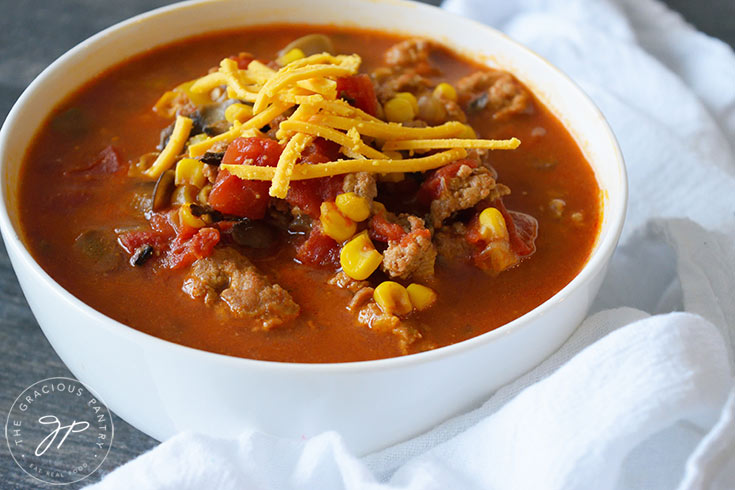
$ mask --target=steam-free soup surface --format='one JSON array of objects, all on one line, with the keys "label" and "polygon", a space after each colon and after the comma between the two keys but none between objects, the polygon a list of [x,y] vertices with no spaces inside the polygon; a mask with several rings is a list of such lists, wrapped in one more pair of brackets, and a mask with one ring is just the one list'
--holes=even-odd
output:
[{"label": "steam-free soup surface", "polygon": [[[534,97],[525,111],[500,119],[487,110],[465,111],[478,137],[495,139],[518,138],[523,143],[514,151],[492,151],[487,160],[497,172],[497,180],[512,190],[503,199],[505,208],[534,217],[538,223],[535,252],[499,274],[490,274],[469,262],[437,256],[433,279],[424,282],[436,292],[437,301],[430,309],[411,313],[410,324],[421,336],[414,342],[401,344],[395,335],[358,323],[354,312],[346,308],[355,292],[328,284],[340,266],[310,266],[293,259],[305,237],[295,234],[278,234],[285,244],[264,249],[236,249],[273,283],[281,286],[301,309],[297,317],[273,329],[255,328],[252,321],[183,294],[182,285],[191,269],[156,266],[155,259],[135,268],[115,237],[128,230],[150,226],[142,209],[153,182],[129,176],[128,166],[159,145],[160,132],[173,121],[151,110],[161,94],[185,81],[200,77],[224,58],[244,51],[261,60],[273,60],[288,42],[317,29],[297,26],[275,26],[255,29],[217,33],[154,49],[102,73],[68,98],[39,131],[27,155],[20,181],[21,220],[26,242],[35,259],[61,285],[91,307],[131,327],[163,339],[212,352],[249,358],[296,362],[340,362],[385,358],[451,344],[488,332],[535,308],[565,286],[582,269],[596,240],[600,219],[600,194],[594,175],[574,140],[556,118]],[[328,34],[338,53],[358,53],[362,58],[361,72],[370,73],[384,65],[384,52],[404,38],[377,32],[348,29],[324,28],[316,30]],[[444,81],[452,84],[484,68],[438,47],[432,52],[430,62],[439,70],[424,75],[434,84]],[[123,168],[107,173],[99,162],[107,147],[113,147]],[[370,280],[374,285],[390,278],[379,270]],[[469,210],[451,219],[470,220]],[[392,184],[378,183],[379,190]]]}]

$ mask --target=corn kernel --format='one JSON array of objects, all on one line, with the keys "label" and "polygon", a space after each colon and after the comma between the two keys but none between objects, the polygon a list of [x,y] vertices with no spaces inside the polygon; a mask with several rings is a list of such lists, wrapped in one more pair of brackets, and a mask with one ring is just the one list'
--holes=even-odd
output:
[{"label": "corn kernel", "polygon": [[377,304],[384,312],[389,314],[404,315],[410,313],[413,308],[407,289],[397,282],[389,281],[384,281],[375,288],[373,296]]},{"label": "corn kernel", "polygon": [[370,207],[369,202],[367,199],[352,192],[346,192],[348,193],[339,194],[336,198],[336,206],[343,215],[356,222],[360,222],[366,220],[370,215]]},{"label": "corn kernel", "polygon": [[173,205],[182,205],[194,202],[197,197],[198,190],[196,187],[189,185],[180,185],[175,188],[172,194],[171,201]]},{"label": "corn kernel", "polygon": [[481,212],[479,216],[480,233],[485,240],[492,241],[502,239],[504,240],[508,238],[508,232],[504,217],[498,209],[492,207],[488,207]]},{"label": "corn kernel", "polygon": [[398,92],[400,93],[396,93],[395,97],[403,98],[407,100],[411,105],[414,111],[414,114],[418,113],[419,109],[418,101],[414,95],[412,93],[408,92]]},{"label": "corn kernel", "polygon": [[253,114],[252,106],[246,104],[238,103],[234,103],[225,108],[225,119],[231,123],[235,121],[243,122],[251,118]]},{"label": "corn kernel", "polygon": [[386,119],[391,122],[408,122],[413,120],[416,113],[410,100],[405,97],[396,96],[385,103],[383,107]]},{"label": "corn kernel", "polygon": [[205,184],[207,180],[203,172],[203,168],[204,164],[199,160],[188,158],[184,158],[177,163],[175,173],[175,181],[176,185],[190,185],[199,188]]},{"label": "corn kernel", "polygon": [[176,87],[173,91],[179,91],[184,93],[194,105],[199,106],[207,105],[212,103],[212,100],[208,93],[196,93],[191,91],[191,88],[197,80],[196,79],[181,84]]},{"label": "corn kernel", "polygon": [[284,66],[292,62],[305,57],[304,52],[299,48],[293,48],[286,53],[281,56],[277,59],[277,63]]},{"label": "corn kernel", "polygon": [[356,223],[352,220],[341,213],[339,209],[335,203],[328,201],[324,201],[320,207],[320,220],[324,233],[338,242],[342,242],[353,236],[356,230]]},{"label": "corn kernel", "polygon": [[474,129],[469,125],[465,125],[465,127],[461,133],[457,136],[457,138],[464,139],[476,139],[477,135]]},{"label": "corn kernel", "polygon": [[357,235],[344,245],[340,253],[340,263],[344,272],[350,277],[356,280],[365,280],[377,269],[382,262],[382,255],[375,248],[368,235],[366,230]]},{"label": "corn kernel", "polygon": [[197,195],[196,199],[200,204],[207,205],[208,203],[208,198],[212,188],[212,184],[208,184],[204,186],[203,186]]},{"label": "corn kernel", "polygon": [[179,221],[182,226],[185,225],[195,228],[199,228],[204,227],[206,223],[202,219],[197,217],[193,215],[191,211],[190,204],[183,204],[179,209]]},{"label": "corn kernel", "polygon": [[187,144],[189,146],[197,144],[202,142],[209,138],[206,134],[207,133],[202,133],[195,135],[188,139]]},{"label": "corn kernel", "polygon": [[435,303],[437,299],[437,295],[435,291],[425,286],[416,283],[412,283],[407,288],[408,295],[413,306],[416,310],[421,311],[427,309]]},{"label": "corn kernel", "polygon": [[438,83],[433,92],[434,97],[441,99],[447,99],[456,102],[458,98],[456,90],[453,86],[446,82]]}]

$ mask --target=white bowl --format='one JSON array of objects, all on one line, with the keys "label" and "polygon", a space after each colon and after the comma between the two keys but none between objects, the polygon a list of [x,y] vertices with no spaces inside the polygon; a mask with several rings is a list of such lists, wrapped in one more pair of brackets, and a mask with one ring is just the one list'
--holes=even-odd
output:
[{"label": "white bowl", "polygon": [[[624,164],[614,136],[599,111],[574,83],[543,59],[493,29],[425,5],[393,0],[344,0],[337,4],[330,0],[224,0],[177,4],[130,19],[106,30],[75,47],[47,68],[26,90],[11,111],[0,133],[1,193],[0,227],[14,268],[30,306],[50,343],[76,377],[96,390],[112,410],[135,427],[160,440],[186,429],[227,437],[252,428],[292,438],[308,437],[330,429],[340,432],[349,448],[362,455],[416,435],[453,415],[475,406],[494,390],[533,367],[558,348],[582,320],[598,290],[622,228],[626,208],[627,186]],[[604,212],[600,235],[585,267],[570,283],[545,303],[519,318],[489,333],[437,350],[392,359],[338,364],[305,364],[259,361],[225,356],[189,348],[147,335],[109,318],[81,302],[55,282],[34,260],[19,237],[17,188],[20,164],[35,132],[55,105],[94,75],[132,55],[175,40],[205,32],[273,22],[285,22],[358,26],[430,37],[492,65],[511,70],[566,126],[589,159],[603,193]]]}]

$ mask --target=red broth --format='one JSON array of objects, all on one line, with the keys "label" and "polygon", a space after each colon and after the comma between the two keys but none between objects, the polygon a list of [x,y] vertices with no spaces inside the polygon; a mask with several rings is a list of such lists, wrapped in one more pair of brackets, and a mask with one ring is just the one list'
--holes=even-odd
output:
[{"label": "red broth", "polygon": [[[293,253],[284,248],[275,255],[249,257],[260,269],[289,292],[302,309],[298,319],[280,328],[256,332],[236,318],[222,314],[181,292],[185,271],[128,266],[126,259],[108,264],[93,263],[73,245],[80,234],[94,228],[133,227],[146,222],[131,202],[144,184],[128,177],[125,169],[103,177],[81,177],[80,172],[110,144],[118,150],[124,162],[136,160],[158,144],[160,131],[171,122],[150,110],[162,93],[175,85],[200,76],[225,57],[245,50],[262,59],[274,59],[276,52],[293,39],[315,29],[303,26],[271,26],[205,35],[155,49],[108,69],[75,92],[56,109],[39,131],[26,155],[20,182],[21,220],[25,242],[35,259],[61,285],[91,307],[131,327],[163,339],[212,352],[248,358],[293,362],[344,362],[392,357],[403,354],[394,336],[377,332],[356,323],[353,314],[345,309],[352,293],[325,284],[334,271],[307,267],[293,261]],[[480,115],[469,118],[480,138],[519,138],[523,144],[515,151],[494,151],[491,162],[502,182],[513,190],[504,200],[507,208],[533,215],[540,225],[534,255],[494,278],[469,265],[440,262],[436,267],[438,303],[414,317],[424,339],[410,348],[408,353],[451,344],[491,331],[540,305],[571,281],[587,261],[600,228],[602,198],[592,170],[567,129],[536,99],[533,113],[499,122]],[[362,71],[370,71],[381,64],[383,51],[402,38],[380,32],[331,28],[318,29],[330,35],[340,53],[359,53],[363,59]],[[433,61],[442,69],[438,79],[452,82],[482,67],[447,51],[440,51]],[[567,203],[560,216],[549,203],[556,198]]]}]

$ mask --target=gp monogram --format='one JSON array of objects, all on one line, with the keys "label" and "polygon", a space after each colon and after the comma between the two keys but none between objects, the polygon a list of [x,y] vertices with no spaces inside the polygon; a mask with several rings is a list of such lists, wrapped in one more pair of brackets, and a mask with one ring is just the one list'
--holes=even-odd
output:
[{"label": "gp monogram", "polygon": [[55,377],[39,381],[24,390],[16,399],[9,412],[5,428],[6,439],[11,455],[20,468],[33,478],[47,483],[60,485],[73,483],[82,480],[96,471],[105,459],[111,446],[114,430],[110,412],[100,399],[78,380],[62,377]]}]

